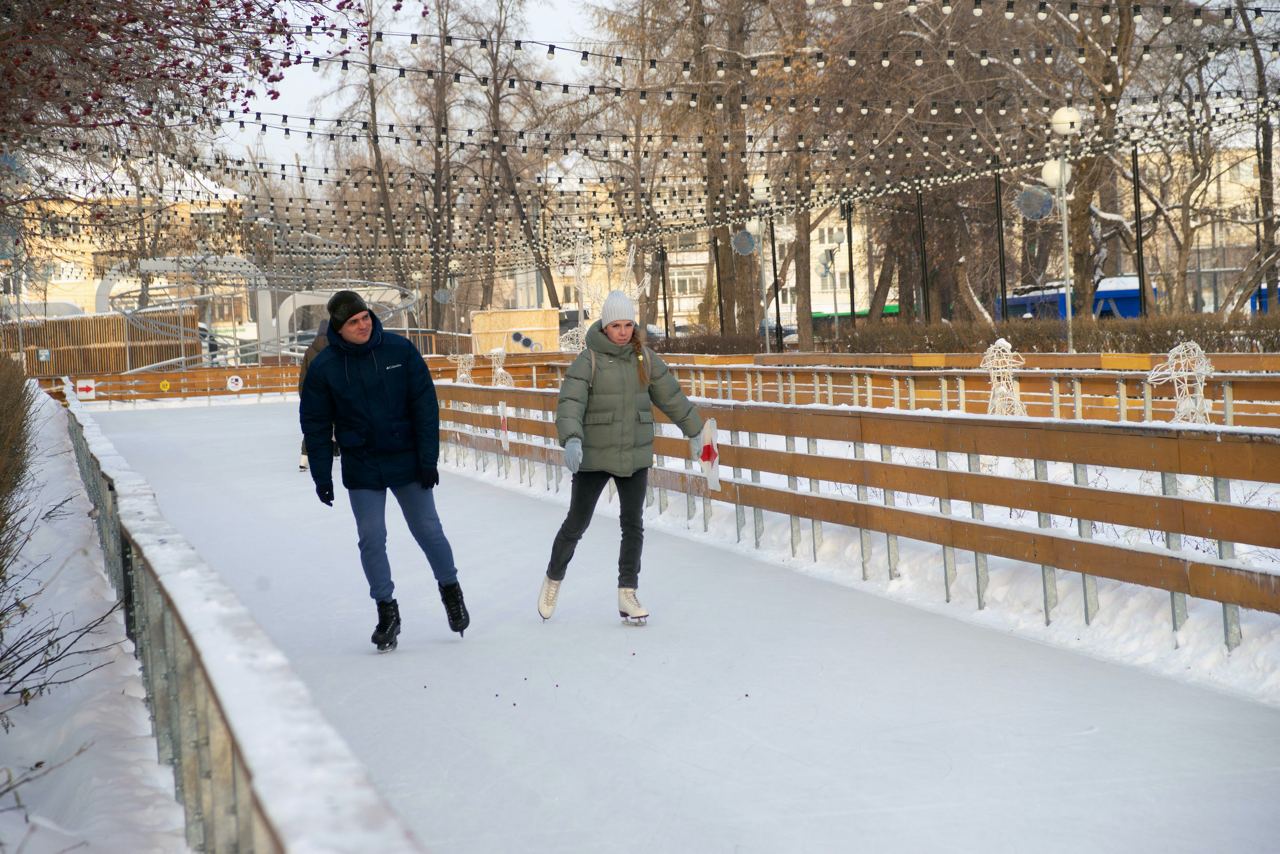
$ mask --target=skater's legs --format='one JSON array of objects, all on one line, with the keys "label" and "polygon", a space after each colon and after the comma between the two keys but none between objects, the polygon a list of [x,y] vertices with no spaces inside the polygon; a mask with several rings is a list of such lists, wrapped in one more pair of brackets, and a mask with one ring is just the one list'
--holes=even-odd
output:
[{"label": "skater's legs", "polygon": [[627,478],[615,477],[620,503],[619,518],[621,531],[618,588],[637,588],[643,543],[643,512],[646,493],[648,468],[637,471]]},{"label": "skater's legs", "polygon": [[571,498],[569,512],[554,540],[551,556],[546,574],[553,580],[563,580],[569,563],[582,536],[589,525],[598,499],[610,475],[604,472],[593,471],[587,472],[579,471],[573,475]]},{"label": "skater's legs", "polygon": [[386,551],[385,490],[351,489],[349,493],[350,502],[357,526],[361,564],[369,585],[370,595],[375,601],[384,602],[392,599],[394,590],[389,562]]},{"label": "skater's legs", "polygon": [[402,486],[393,488],[392,492],[400,506],[411,533],[427,558],[435,578],[440,585],[451,586],[458,578],[450,543],[447,539],[434,504],[433,492],[415,482]]}]

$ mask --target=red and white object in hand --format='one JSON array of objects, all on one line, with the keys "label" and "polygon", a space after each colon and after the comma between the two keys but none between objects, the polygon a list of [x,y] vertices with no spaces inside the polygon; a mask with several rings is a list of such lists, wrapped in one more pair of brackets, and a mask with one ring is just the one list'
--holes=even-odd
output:
[{"label": "red and white object in hand", "polygon": [[719,490],[720,486],[719,475],[719,458],[717,440],[717,426],[714,418],[709,418],[704,421],[703,428],[699,437],[699,442],[701,449],[698,458],[702,471],[707,481],[707,489],[712,490]]}]

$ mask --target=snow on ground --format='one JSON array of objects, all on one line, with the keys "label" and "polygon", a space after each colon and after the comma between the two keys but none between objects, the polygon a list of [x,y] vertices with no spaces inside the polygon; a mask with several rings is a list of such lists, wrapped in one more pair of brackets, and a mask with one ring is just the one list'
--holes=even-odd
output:
[{"label": "snow on ground", "polygon": [[[1245,645],[1226,657],[1214,606],[1197,603],[1174,651],[1166,619],[1167,597],[1100,583],[1104,617],[1086,629],[1067,573],[1054,625],[1046,629],[1038,613],[1038,571],[993,564],[991,607],[977,613],[962,584],[952,604],[942,604],[938,548],[903,540],[901,581],[860,581],[857,535],[828,525],[819,563],[789,557],[786,520],[771,517],[763,550],[736,544],[732,508],[718,507],[709,534],[683,520],[684,496],[673,495],[665,516],[649,509],[641,595],[655,615],[643,630],[620,626],[615,611],[616,505],[603,505],[570,570],[555,619],[544,624],[534,611],[537,587],[569,493],[518,485],[465,465],[447,467],[436,496],[457,556],[474,623],[463,640],[450,633],[430,574],[391,504],[390,549],[405,626],[398,651],[378,656],[367,641],[375,616],[360,571],[345,493],[333,509],[318,504],[307,475],[297,472],[296,403],[288,400],[251,405],[97,409],[93,414],[119,450],[155,487],[163,512],[224,577],[295,666],[322,710],[368,767],[371,779],[429,848],[474,851],[983,851],[1268,851],[1280,827],[1273,806],[1280,793],[1280,703],[1275,678],[1277,631],[1270,615],[1247,615]],[[1219,686],[1216,691],[1145,672],[1144,667]]]},{"label": "snow on ground", "polygon": [[[76,673],[99,667],[9,713],[13,724],[0,740],[0,767],[13,776],[49,771],[16,790],[24,808],[16,808],[12,796],[0,801],[0,849],[31,854],[66,851],[129,852],[186,852],[182,808],[175,802],[172,769],[158,763],[139,665],[125,635],[123,616],[118,610],[83,647],[103,647],[106,651],[89,657]],[[38,626],[42,619],[64,617],[64,627],[84,626],[111,609],[116,597],[105,575],[96,527],[88,514],[91,508],[80,481],[66,425],[66,412],[41,394],[30,509],[40,521],[19,557],[14,576],[35,569],[24,590],[44,589],[32,600],[33,608],[18,625],[5,626],[5,641],[11,644],[24,628]]]}]

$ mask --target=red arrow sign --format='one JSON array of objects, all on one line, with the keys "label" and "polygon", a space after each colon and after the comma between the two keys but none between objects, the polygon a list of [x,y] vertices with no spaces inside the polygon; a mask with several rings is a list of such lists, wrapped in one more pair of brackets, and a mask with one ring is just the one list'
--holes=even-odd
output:
[{"label": "red arrow sign", "polygon": [[83,386],[77,386],[76,391],[78,392],[85,393],[90,392],[95,390],[94,386],[87,385]]}]

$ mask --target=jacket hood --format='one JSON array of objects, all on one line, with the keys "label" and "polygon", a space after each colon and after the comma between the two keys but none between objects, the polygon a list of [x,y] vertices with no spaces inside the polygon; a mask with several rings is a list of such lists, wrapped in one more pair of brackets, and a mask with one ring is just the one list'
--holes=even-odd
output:
[{"label": "jacket hood", "polygon": [[635,352],[629,342],[621,345],[614,344],[603,330],[602,321],[597,320],[589,328],[586,334],[586,346],[595,351],[602,354],[622,358],[628,358]]},{"label": "jacket hood", "polygon": [[370,316],[372,320],[372,332],[368,341],[363,344],[357,345],[345,341],[331,323],[327,324],[327,337],[330,344],[346,355],[357,356],[365,355],[381,344],[383,335],[383,329],[380,319],[371,311]]}]

